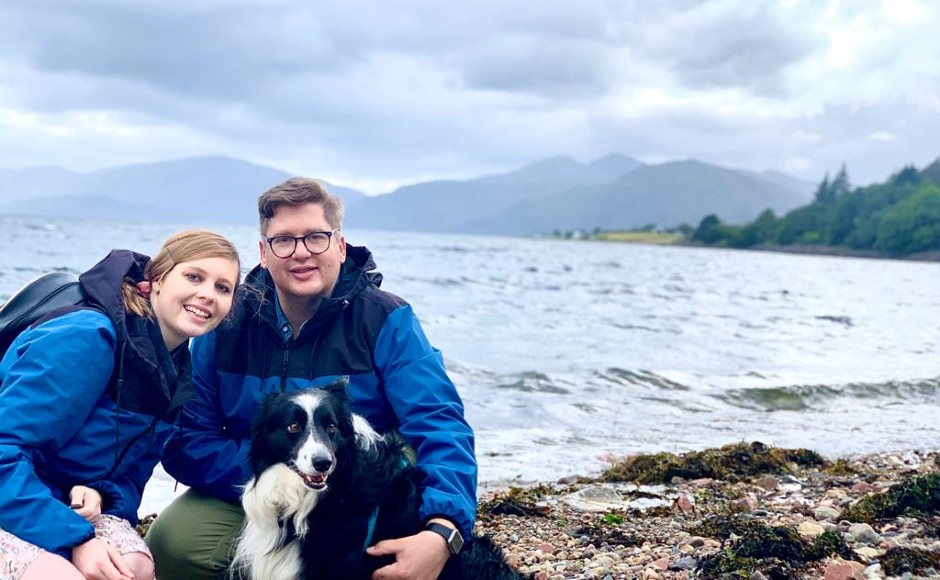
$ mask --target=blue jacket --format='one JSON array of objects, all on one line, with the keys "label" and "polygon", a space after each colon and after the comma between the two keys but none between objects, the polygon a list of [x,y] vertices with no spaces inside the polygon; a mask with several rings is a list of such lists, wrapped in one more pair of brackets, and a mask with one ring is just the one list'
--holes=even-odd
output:
[{"label": "blue jacket", "polygon": [[204,493],[229,501],[237,501],[250,475],[247,454],[252,420],[266,394],[327,385],[340,377],[347,377],[354,411],[364,416],[379,431],[397,429],[417,452],[417,465],[426,475],[420,518],[443,516],[457,523],[468,538],[476,513],[476,466],[473,431],[464,419],[463,404],[444,367],[441,354],[430,345],[411,307],[398,297],[379,289],[381,275],[372,271],[375,265],[367,248],[347,246],[347,256],[332,296],[322,302],[313,318],[304,323],[295,340],[279,309],[273,283],[267,271],[256,266],[238,292],[232,324],[224,323],[213,332],[193,340],[192,352],[196,397],[185,406],[179,432],[169,441],[163,463],[166,470],[180,481]]},{"label": "blue jacket", "polygon": [[[189,353],[184,346],[169,354],[156,323],[125,312],[120,289],[124,276],[140,281],[148,257],[117,249],[79,278],[93,306],[73,307],[55,313],[18,335],[0,364],[0,528],[49,551],[70,558],[71,548],[95,536],[93,525],[69,508],[69,489],[78,484],[97,489],[103,498],[103,513],[115,515],[136,524],[142,491],[161,455],[171,429],[169,424],[191,392]],[[116,363],[122,363],[120,372],[114,372]]]}]

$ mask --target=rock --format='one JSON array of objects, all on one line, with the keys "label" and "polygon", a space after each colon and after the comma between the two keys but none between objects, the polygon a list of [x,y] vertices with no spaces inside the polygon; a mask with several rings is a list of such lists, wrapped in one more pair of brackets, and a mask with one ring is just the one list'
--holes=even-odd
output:
[{"label": "rock", "polygon": [[825,532],[825,529],[820,525],[814,522],[808,521],[802,521],[798,527],[798,532],[801,536],[809,538],[815,538]]},{"label": "rock", "polygon": [[695,569],[698,564],[697,559],[692,557],[686,556],[678,559],[670,565],[668,569],[674,571],[685,570],[690,571]]},{"label": "rock", "polygon": [[606,487],[595,486],[591,487],[587,487],[578,491],[562,497],[561,501],[570,506],[582,511],[595,512],[604,512],[614,509],[619,509],[624,507],[624,502],[619,493],[612,489]]},{"label": "rock", "polygon": [[830,521],[835,520],[840,516],[840,511],[830,506],[823,505],[814,509],[813,513],[816,520],[823,521]]},{"label": "rock", "polygon": [[669,557],[663,557],[652,562],[652,566],[659,570],[664,571],[668,570],[669,566]]},{"label": "rock", "polygon": [[878,544],[882,538],[869,524],[854,524],[849,527],[849,533],[860,543],[872,545]]},{"label": "rock", "polygon": [[864,561],[869,562],[873,560],[882,555],[885,551],[874,548],[866,546],[866,547],[857,548],[852,551],[862,557]]},{"label": "rock", "polygon": [[687,496],[683,495],[675,500],[675,505],[678,509],[684,513],[688,513],[694,511],[695,507],[692,501]]},{"label": "rock", "polygon": [[863,569],[861,564],[838,560],[827,566],[824,576],[825,580],[864,580]]},{"label": "rock", "polygon": [[771,475],[767,475],[758,479],[754,483],[755,485],[767,491],[772,491],[778,488],[780,481],[775,477]]}]

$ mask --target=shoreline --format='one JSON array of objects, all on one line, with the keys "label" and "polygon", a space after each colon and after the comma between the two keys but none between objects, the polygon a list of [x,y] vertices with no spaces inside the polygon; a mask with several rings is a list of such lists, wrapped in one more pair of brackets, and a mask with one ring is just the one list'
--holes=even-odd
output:
[{"label": "shoreline", "polygon": [[[760,459],[758,469],[748,470],[746,464],[762,455],[747,449],[750,443],[673,456],[667,460],[689,458],[692,465],[707,464],[704,453],[724,454],[727,471],[714,477],[669,476],[657,483],[640,484],[624,481],[604,481],[617,465],[595,478],[569,477],[553,483],[486,491],[480,498],[476,533],[488,535],[505,550],[510,564],[540,580],[595,579],[792,578],[858,579],[895,577],[916,578],[936,576],[940,561],[940,456],[937,450],[881,453],[804,465],[786,462],[774,467]],[[858,521],[859,506],[886,497],[918,476],[938,481],[933,514],[903,514],[864,522]],[[627,457],[624,462],[669,456],[669,454]]]},{"label": "shoreline", "polygon": [[[610,467],[594,477],[570,475],[554,482],[533,482],[518,486],[482,481],[475,534],[488,536],[505,551],[509,564],[536,580],[598,579],[687,580],[705,578],[764,580],[795,578],[837,580],[940,577],[940,449],[895,451],[828,459],[806,449],[778,449],[753,441],[680,454],[662,453],[609,459]],[[929,481],[922,496],[929,508],[886,516],[869,506],[883,507],[887,497],[919,498],[907,488],[913,482]],[[142,507],[143,532],[151,518]],[[170,478],[159,468],[155,480]],[[170,489],[173,480],[160,483]]]}]

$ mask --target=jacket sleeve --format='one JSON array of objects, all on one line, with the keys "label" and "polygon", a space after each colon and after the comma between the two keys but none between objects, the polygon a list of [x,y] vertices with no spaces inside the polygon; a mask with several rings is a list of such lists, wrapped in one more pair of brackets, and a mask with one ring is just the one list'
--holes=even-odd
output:
[{"label": "jacket sleeve", "polygon": [[154,469],[162,454],[163,445],[154,445],[123,473],[110,479],[91,482],[85,485],[101,493],[103,502],[102,513],[118,516],[127,520],[132,524],[136,526],[139,520],[139,510],[145,485],[151,477]]},{"label": "jacket sleeve", "polygon": [[106,388],[114,365],[115,339],[113,327],[102,313],[80,310],[53,319],[23,332],[13,343],[0,364],[2,383],[0,387],[0,527],[16,536],[51,552],[70,557],[70,549],[94,536],[94,527],[56,497],[36,474],[33,461],[42,456],[53,466],[55,453],[64,446],[86,421]]},{"label": "jacket sleeve", "polygon": [[417,453],[417,465],[426,475],[419,515],[424,521],[436,516],[445,517],[458,525],[465,539],[470,537],[476,514],[477,465],[474,450],[474,433],[464,417],[463,405],[454,385],[446,373],[441,353],[430,345],[411,307],[404,304],[390,314],[377,339],[375,350],[375,361],[384,384],[384,390],[391,406],[398,419],[400,432]]},{"label": "jacket sleeve", "polygon": [[191,348],[195,397],[184,405],[181,419],[167,445],[162,462],[165,470],[172,476],[184,484],[210,495],[228,501],[238,501],[245,483],[250,477],[248,458],[249,439],[237,440],[225,435],[225,417],[221,410],[220,401],[221,381],[215,367],[215,332],[193,339]]}]

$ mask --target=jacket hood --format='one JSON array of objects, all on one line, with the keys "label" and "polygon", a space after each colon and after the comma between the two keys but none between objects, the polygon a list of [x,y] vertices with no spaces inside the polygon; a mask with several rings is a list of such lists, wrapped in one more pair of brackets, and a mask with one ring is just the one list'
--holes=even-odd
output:
[{"label": "jacket hood", "polygon": [[[167,350],[157,321],[127,313],[124,303],[122,288],[125,280],[136,283],[144,280],[144,272],[150,257],[120,248],[111,252],[97,264],[79,276],[79,280],[92,305],[102,309],[113,323],[124,365],[117,374],[125,377],[120,405],[124,408],[157,416],[174,413],[192,393],[188,351],[184,344],[171,354]],[[160,394],[132,393],[137,388],[147,389],[146,385],[156,385]]]},{"label": "jacket hood", "polygon": [[91,301],[105,311],[115,327],[119,340],[127,339],[126,310],[124,304],[122,289],[124,279],[128,278],[135,283],[144,280],[144,271],[150,257],[127,250],[117,249],[111,251],[108,255],[90,269],[79,276],[79,281]]}]

